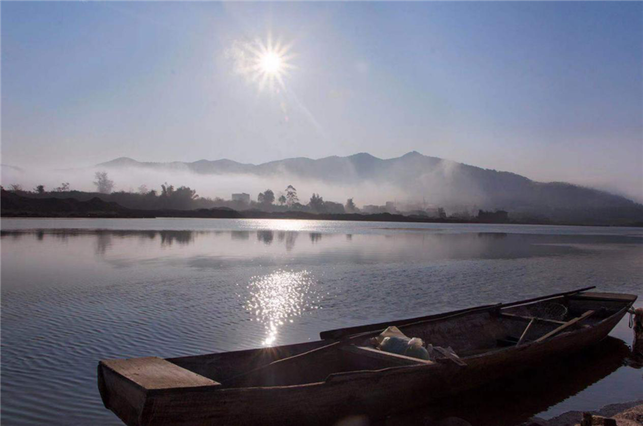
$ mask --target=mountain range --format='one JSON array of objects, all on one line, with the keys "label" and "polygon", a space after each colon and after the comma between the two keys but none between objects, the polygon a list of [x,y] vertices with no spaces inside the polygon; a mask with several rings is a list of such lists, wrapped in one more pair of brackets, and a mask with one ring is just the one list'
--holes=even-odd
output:
[{"label": "mountain range", "polygon": [[586,219],[594,223],[603,219],[608,223],[643,221],[643,205],[621,196],[603,191],[562,182],[541,183],[514,173],[481,168],[435,157],[426,156],[414,151],[397,158],[381,159],[367,153],[361,153],[345,157],[332,156],[319,159],[292,158],[255,165],[241,163],[225,159],[209,161],[155,163],[151,162],[141,162],[125,157],[99,164],[97,168],[113,170],[133,169],[192,172],[203,175],[234,175],[255,176],[265,178],[287,176],[296,185],[302,181],[317,181],[325,184],[344,187],[368,184],[395,189],[407,199],[444,207],[451,210],[477,208],[506,210],[514,214],[540,216],[559,221],[582,221]]}]

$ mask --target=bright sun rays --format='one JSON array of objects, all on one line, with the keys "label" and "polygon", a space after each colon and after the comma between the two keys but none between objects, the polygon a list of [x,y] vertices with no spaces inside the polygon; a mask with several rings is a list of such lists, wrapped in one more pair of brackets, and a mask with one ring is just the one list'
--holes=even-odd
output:
[{"label": "bright sun rays", "polygon": [[285,81],[294,67],[290,62],[294,55],[291,50],[292,44],[288,44],[284,43],[280,40],[274,41],[270,34],[265,40],[257,39],[251,42],[234,42],[231,48],[226,51],[226,57],[232,60],[235,73],[242,75],[249,81],[257,85],[260,91],[268,90],[272,92],[285,89]]}]

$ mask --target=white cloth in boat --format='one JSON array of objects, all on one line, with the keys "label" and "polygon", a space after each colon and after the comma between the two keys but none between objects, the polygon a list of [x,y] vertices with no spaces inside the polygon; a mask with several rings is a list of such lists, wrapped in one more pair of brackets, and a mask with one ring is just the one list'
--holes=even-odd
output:
[{"label": "white cloth in boat", "polygon": [[[373,339],[375,347],[381,350],[387,351],[383,346],[384,340],[387,338],[397,338],[408,342],[409,346],[415,349],[400,354],[433,361],[437,358],[444,358],[446,355],[442,352],[446,352],[458,358],[458,356],[451,347],[444,348],[436,346],[439,350],[435,350],[433,345],[429,343],[424,346],[423,340],[419,338],[411,338],[407,336],[395,326],[390,326],[379,335]],[[398,351],[391,351],[395,353]]]},{"label": "white cloth in boat", "polygon": [[430,360],[430,355],[428,351],[424,346],[424,342],[419,338],[410,338],[402,333],[397,327],[391,326],[374,339],[377,344],[377,348],[383,351],[409,356],[420,359]]}]

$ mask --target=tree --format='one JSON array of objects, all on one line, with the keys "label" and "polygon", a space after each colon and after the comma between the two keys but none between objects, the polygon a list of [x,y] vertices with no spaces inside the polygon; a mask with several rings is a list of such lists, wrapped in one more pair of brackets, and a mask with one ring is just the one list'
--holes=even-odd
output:
[{"label": "tree", "polygon": [[45,192],[45,186],[43,185],[38,185],[35,189],[34,187],[34,191],[39,194],[44,194]]},{"label": "tree", "polygon": [[22,186],[19,184],[11,184],[10,187],[12,189],[10,190],[15,192],[22,191]]},{"label": "tree", "polygon": [[162,185],[162,191],[161,195],[163,207],[181,209],[188,209],[192,207],[193,201],[199,198],[195,191],[188,187],[184,186],[175,189],[173,185],[169,185],[166,183]]},{"label": "tree", "polygon": [[345,211],[348,213],[353,213],[357,212],[357,208],[355,204],[354,203],[353,198],[348,198],[345,205]]},{"label": "tree", "polygon": [[173,192],[171,199],[172,199],[172,205],[177,208],[182,209],[188,209],[192,207],[193,201],[197,199],[198,195],[196,194],[196,190],[192,190],[191,188],[185,186],[181,186]]},{"label": "tree", "polygon": [[269,189],[263,193],[259,193],[258,198],[258,202],[264,206],[268,206],[272,205],[275,199],[275,196],[273,191]]},{"label": "tree", "polygon": [[147,194],[149,192],[147,186],[144,184],[143,184],[138,187],[138,192],[143,195]]},{"label": "tree", "polygon": [[289,207],[291,207],[296,204],[300,202],[297,195],[297,191],[292,185],[288,185],[288,186],[285,191],[286,193],[286,202]]},{"label": "tree", "polygon": [[168,185],[168,184],[166,181],[165,183],[161,185],[162,189],[162,190],[161,196],[170,198],[174,191],[174,189],[173,185]]},{"label": "tree", "polygon": [[70,184],[67,182],[63,182],[62,184],[61,182],[61,186],[54,189],[55,192],[68,192],[70,189]]},{"label": "tree", "polygon": [[308,204],[311,209],[316,212],[322,212],[324,208],[324,201],[322,197],[318,194],[313,193]]},{"label": "tree", "polygon": [[278,200],[278,201],[281,206],[285,205],[287,201],[286,197],[282,194],[281,194]]},{"label": "tree", "polygon": [[99,193],[107,194],[111,193],[114,187],[114,182],[108,178],[107,172],[96,172],[95,175],[96,181],[93,182],[97,187]]},{"label": "tree", "polygon": [[323,212],[329,214],[342,214],[346,213],[345,206],[340,203],[338,203],[330,201],[324,201],[323,206]]}]

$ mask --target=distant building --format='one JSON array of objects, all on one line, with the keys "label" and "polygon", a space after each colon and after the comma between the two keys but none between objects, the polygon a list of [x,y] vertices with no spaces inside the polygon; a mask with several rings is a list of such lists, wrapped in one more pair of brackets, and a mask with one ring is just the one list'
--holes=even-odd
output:
[{"label": "distant building", "polygon": [[397,207],[395,202],[387,201],[385,205],[385,208],[386,212],[391,213],[398,213]]},{"label": "distant building", "polygon": [[244,204],[250,204],[250,195],[246,193],[233,193],[232,196],[232,201],[235,202],[240,202]]}]

